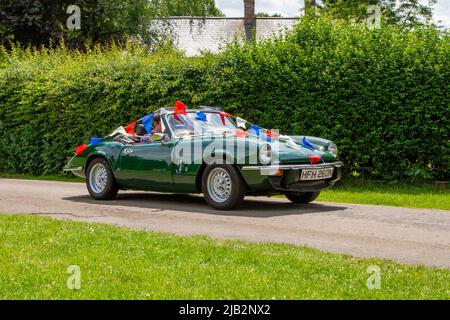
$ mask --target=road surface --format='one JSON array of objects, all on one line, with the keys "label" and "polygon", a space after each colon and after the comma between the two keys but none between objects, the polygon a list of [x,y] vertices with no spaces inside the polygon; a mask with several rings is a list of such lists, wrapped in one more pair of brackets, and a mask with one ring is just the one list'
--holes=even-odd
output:
[{"label": "road surface", "polygon": [[129,228],[168,232],[183,235],[200,234],[222,239],[237,239],[256,242],[272,242],[287,243],[316,248],[332,252],[348,254],[359,257],[375,257],[388,259],[403,263],[450,268],[450,211],[332,203],[315,203],[307,205],[295,205],[283,199],[249,198],[238,210],[225,212],[214,210],[207,206],[201,196],[191,196],[134,192],[120,192],[117,200],[104,202],[94,201],[89,197],[84,184],[59,182],[0,179],[0,213],[21,213],[52,216],[63,219],[111,224]]}]

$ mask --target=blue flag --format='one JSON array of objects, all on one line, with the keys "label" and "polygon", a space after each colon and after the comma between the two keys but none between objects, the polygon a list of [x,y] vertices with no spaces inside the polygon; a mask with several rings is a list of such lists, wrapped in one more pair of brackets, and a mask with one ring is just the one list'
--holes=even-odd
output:
[{"label": "blue flag", "polygon": [[196,120],[203,121],[207,121],[207,118],[205,113],[199,111],[199,112],[196,113]]},{"label": "blue flag", "polygon": [[309,149],[313,150],[315,149],[314,145],[309,142],[306,138],[307,137],[304,137],[302,142],[303,146]]},{"label": "blue flag", "polygon": [[145,130],[146,128],[147,133],[151,133],[152,129],[153,119],[153,113],[151,113],[143,118],[142,117],[142,122],[144,126]]},{"label": "blue flag", "polygon": [[248,131],[249,133],[254,135],[259,136],[260,132],[262,129],[263,128],[256,125],[252,124],[251,125]]}]

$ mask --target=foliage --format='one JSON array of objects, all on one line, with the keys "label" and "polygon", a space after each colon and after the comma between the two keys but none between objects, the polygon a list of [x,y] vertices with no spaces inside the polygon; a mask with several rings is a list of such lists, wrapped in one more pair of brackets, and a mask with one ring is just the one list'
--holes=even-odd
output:
[{"label": "foliage", "polygon": [[361,26],[324,20],[302,19],[294,31],[283,37],[243,45],[238,43],[230,44],[222,54],[189,59],[177,52],[165,51],[152,54],[136,46],[95,47],[84,54],[64,48],[34,50],[15,47],[9,52],[0,50],[0,171],[31,174],[52,174],[60,172],[65,161],[65,150],[88,141],[91,136],[104,136],[115,128],[162,106],[172,105],[175,100],[185,101],[189,105],[216,105],[267,128],[277,128],[287,134],[303,134],[323,137],[337,142],[347,170],[363,171],[374,177],[388,179],[407,178],[417,173],[421,176],[448,180],[450,169],[450,127],[449,123],[450,43],[448,35],[430,27],[421,27],[411,30],[389,25],[373,31]]},{"label": "foliage", "polygon": [[320,11],[330,14],[334,18],[354,20],[360,22],[365,20],[374,13],[368,10],[370,5],[378,5],[381,11],[385,23],[392,24],[400,24],[405,27],[412,28],[417,24],[430,23],[433,15],[433,8],[437,1],[438,0],[427,0],[427,2],[419,0],[334,0],[322,0],[323,4]]},{"label": "foliage", "polygon": [[216,6],[214,0],[194,0],[196,1],[188,0],[190,1],[182,0],[152,0],[151,3],[152,6],[157,12],[156,16],[162,17],[175,16],[199,16],[203,17],[208,16],[223,16],[223,14]]},{"label": "foliage", "polygon": [[3,40],[13,40],[25,45],[47,45],[51,43],[58,43],[63,40],[72,47],[82,48],[86,43],[95,42],[123,41],[131,36],[138,37],[146,43],[151,43],[156,36],[150,32],[151,19],[155,17],[162,17],[184,15],[189,16],[193,15],[204,16],[223,14],[215,7],[213,0],[103,0],[80,0],[75,3],[81,8],[81,30],[67,30],[66,21],[71,15],[65,12],[69,6],[73,4],[73,0],[0,0],[0,34]]},{"label": "foliage", "polygon": [[292,33],[283,38],[244,45],[231,45],[219,59],[218,67],[206,81],[213,90],[206,90],[202,96],[209,103],[217,102],[229,110],[265,127],[279,128],[286,133],[319,136],[334,140],[340,147],[341,157],[345,161],[347,169],[362,169],[369,172],[371,176],[393,179],[404,177],[410,167],[419,167],[428,172],[435,178],[445,179],[449,177],[450,161],[449,89],[450,71],[450,38],[431,27],[419,27],[412,31],[396,26],[386,26],[380,29],[372,30],[360,25],[349,25],[345,21],[331,22],[325,20],[303,19]]},{"label": "foliage", "polygon": [[[185,237],[142,231],[136,231],[105,225],[63,221],[43,217],[1,214],[0,219],[0,232],[2,239],[0,250],[0,299],[183,299],[441,299],[449,299],[450,270],[403,265],[381,259],[360,259],[286,244],[250,243],[239,241],[217,240],[206,237]],[[382,284],[379,290],[368,290],[368,266],[378,265],[382,274]],[[80,268],[80,289],[71,291],[66,285],[74,285],[76,273],[67,269],[74,265]]]},{"label": "foliage", "polygon": [[263,18],[265,17],[269,18],[267,17],[282,17],[282,15],[278,13],[271,14],[263,12],[259,12],[254,16],[259,17],[263,17]]}]

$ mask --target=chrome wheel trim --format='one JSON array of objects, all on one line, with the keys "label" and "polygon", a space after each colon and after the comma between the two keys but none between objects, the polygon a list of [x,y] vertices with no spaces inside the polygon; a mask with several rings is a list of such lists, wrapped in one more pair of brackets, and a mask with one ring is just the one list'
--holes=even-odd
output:
[{"label": "chrome wheel trim", "polygon": [[231,176],[229,174],[225,169],[221,168],[215,168],[211,170],[208,176],[207,183],[207,190],[209,195],[215,202],[220,203],[226,202],[229,198],[231,194],[232,188]]},{"label": "chrome wheel trim", "polygon": [[96,163],[91,169],[89,177],[89,183],[91,190],[98,194],[102,193],[106,188],[108,180],[108,173],[106,168],[103,164],[99,163]]}]

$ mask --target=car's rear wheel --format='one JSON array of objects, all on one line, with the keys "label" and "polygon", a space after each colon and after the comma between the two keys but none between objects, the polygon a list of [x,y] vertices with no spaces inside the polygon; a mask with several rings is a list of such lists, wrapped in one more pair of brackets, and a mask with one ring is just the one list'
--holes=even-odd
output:
[{"label": "car's rear wheel", "polygon": [[86,182],[88,191],[93,199],[100,200],[109,200],[115,198],[118,192],[118,187],[109,164],[105,159],[101,158],[96,158],[90,162],[86,174],[87,178]]},{"label": "car's rear wheel", "polygon": [[320,190],[319,192],[315,192],[295,193],[287,193],[286,196],[291,202],[296,203],[308,203],[312,202],[317,199],[320,194]]},{"label": "car's rear wheel", "polygon": [[206,202],[212,207],[219,210],[228,210],[232,209],[244,199],[245,195],[245,186],[240,177],[236,169],[230,165],[211,165],[205,168],[202,178],[202,189]]}]

